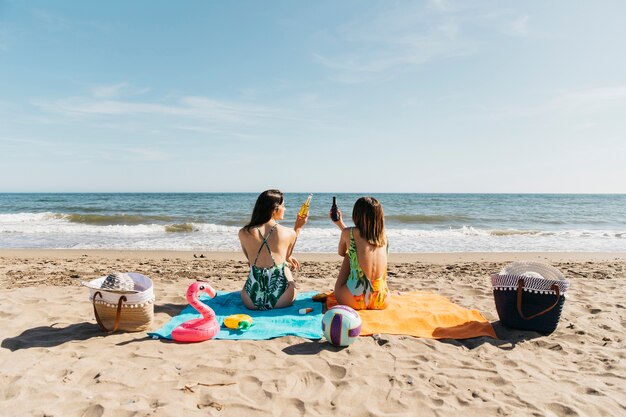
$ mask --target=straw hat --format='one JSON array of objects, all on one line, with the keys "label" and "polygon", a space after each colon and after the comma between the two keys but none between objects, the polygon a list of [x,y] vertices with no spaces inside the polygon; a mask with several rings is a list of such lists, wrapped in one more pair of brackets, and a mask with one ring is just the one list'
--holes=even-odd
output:
[{"label": "straw hat", "polygon": [[504,267],[500,272],[500,275],[510,275],[543,279],[550,280],[565,280],[564,275],[556,268],[549,265],[537,262],[513,262]]},{"label": "straw hat", "polygon": [[[88,282],[82,282],[83,285],[93,289],[100,289],[115,293],[126,294],[137,293],[134,281],[130,275],[126,273],[114,272],[104,278],[104,280],[96,280]],[[101,284],[97,284],[101,281]]]}]

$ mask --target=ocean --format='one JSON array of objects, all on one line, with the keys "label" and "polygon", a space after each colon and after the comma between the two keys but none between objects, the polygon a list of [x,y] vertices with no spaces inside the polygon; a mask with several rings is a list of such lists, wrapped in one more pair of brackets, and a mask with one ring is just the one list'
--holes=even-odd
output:
[{"label": "ocean", "polygon": [[[446,252],[626,252],[626,195],[478,194],[383,194],[373,194],[383,204],[390,251],[401,253]],[[248,221],[258,193],[73,193],[57,194],[0,194],[0,248],[185,250],[200,251],[240,251],[237,232]],[[352,206],[360,194],[340,194],[318,193],[313,196],[309,219],[297,243],[296,252],[335,253],[340,232],[327,217],[334,194],[345,221],[350,226]],[[286,213],[282,224],[291,227],[299,208],[308,194],[290,193],[285,195]]]}]

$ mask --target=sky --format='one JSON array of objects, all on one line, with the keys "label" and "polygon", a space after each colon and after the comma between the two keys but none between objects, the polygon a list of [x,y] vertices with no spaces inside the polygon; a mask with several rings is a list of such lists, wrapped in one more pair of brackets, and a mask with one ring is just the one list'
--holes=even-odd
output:
[{"label": "sky", "polygon": [[104,2],[0,0],[0,192],[258,192],[270,188],[301,192],[626,193],[626,2],[622,1],[325,1],[109,1]]}]

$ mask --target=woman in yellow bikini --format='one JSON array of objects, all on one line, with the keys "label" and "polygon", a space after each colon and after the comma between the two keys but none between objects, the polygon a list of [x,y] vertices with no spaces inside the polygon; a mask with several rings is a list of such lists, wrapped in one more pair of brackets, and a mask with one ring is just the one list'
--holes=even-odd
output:
[{"label": "woman in yellow bikini", "polygon": [[339,219],[334,222],[342,231],[338,248],[338,254],[344,257],[337,281],[335,285],[335,296],[339,304],[346,305],[358,310],[367,309],[385,309],[389,303],[389,293],[387,282],[388,247],[384,227],[384,215],[382,206],[377,199],[370,197],[361,197],[356,202],[353,209],[352,217],[355,227],[351,228],[346,227],[339,211]]},{"label": "woman in yellow bikini", "polygon": [[248,277],[241,292],[242,301],[247,308],[257,310],[266,310],[291,306],[296,296],[296,290],[294,281],[289,267],[297,268],[300,264],[292,255],[297,236],[308,219],[297,216],[293,230],[280,225],[276,222],[284,218],[285,209],[283,193],[278,190],[267,190],[260,194],[253,210],[250,222],[239,231],[239,237],[243,252],[248,260],[250,267]]}]

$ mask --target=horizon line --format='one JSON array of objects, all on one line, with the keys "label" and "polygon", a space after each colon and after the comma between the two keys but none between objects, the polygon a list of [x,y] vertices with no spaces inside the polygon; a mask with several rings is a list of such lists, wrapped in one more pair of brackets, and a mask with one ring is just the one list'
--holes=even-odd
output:
[{"label": "horizon line", "polygon": [[[307,191],[284,191],[283,194],[335,194],[339,195],[344,194],[424,194],[447,195],[626,195],[626,192],[533,192],[454,192],[396,191],[392,192],[386,191],[366,191],[352,191],[348,192],[344,191],[319,191],[315,192]],[[0,191],[0,195],[13,194],[259,194],[263,191]]]}]

